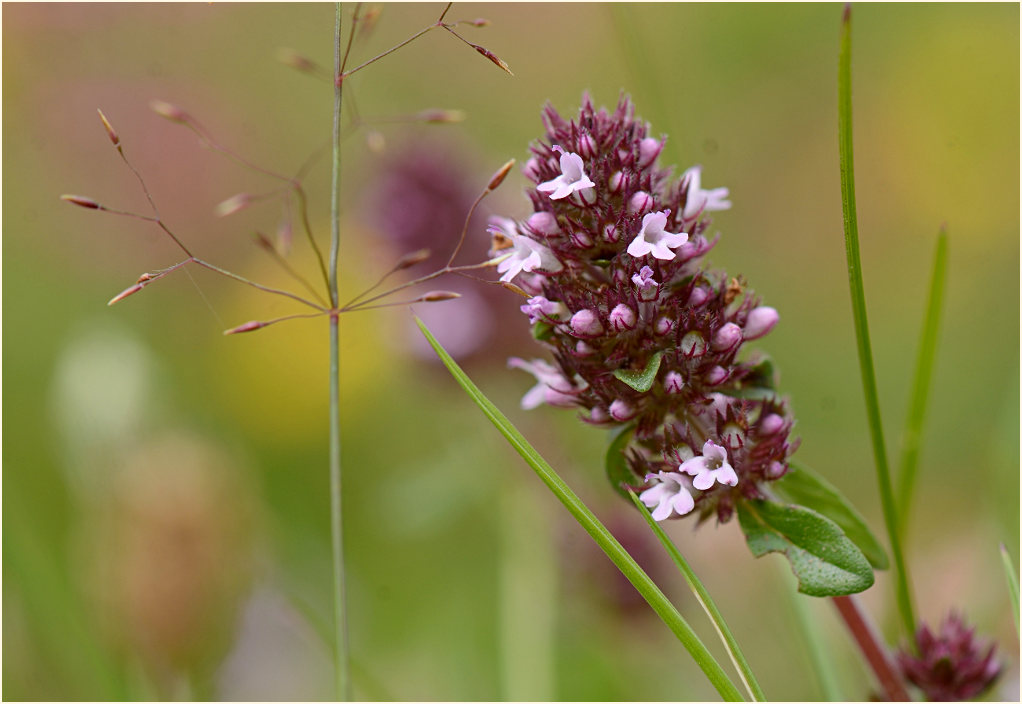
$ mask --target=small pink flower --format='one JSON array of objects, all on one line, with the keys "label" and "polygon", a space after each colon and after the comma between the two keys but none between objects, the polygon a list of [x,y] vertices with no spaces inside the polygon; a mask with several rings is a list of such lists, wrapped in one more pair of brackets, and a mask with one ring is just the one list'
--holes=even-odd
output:
[{"label": "small pink flower", "polygon": [[645,214],[643,218],[641,229],[637,236],[629,245],[627,249],[628,254],[635,258],[641,258],[651,253],[656,259],[667,260],[674,259],[675,254],[671,249],[679,247],[688,241],[688,233],[674,233],[666,232],[665,228],[670,210]]},{"label": "small pink flower", "polygon": [[595,187],[595,183],[591,181],[584,171],[584,162],[578,154],[566,152],[558,146],[554,145],[553,149],[561,153],[560,160],[561,175],[551,180],[538,185],[537,190],[544,193],[549,193],[549,197],[553,200],[562,199],[576,192]]},{"label": "small pink flower", "polygon": [[683,174],[683,181],[688,180],[687,200],[683,210],[683,217],[687,219],[697,216],[700,212],[707,212],[725,210],[731,207],[730,201],[726,200],[729,193],[727,188],[720,188],[704,190],[700,187],[701,175],[701,166],[693,166]]},{"label": "small pink flower", "polygon": [[653,519],[657,521],[662,521],[674,515],[683,516],[691,512],[694,507],[694,500],[686,485],[689,480],[679,473],[661,471],[657,473],[647,475],[645,480],[660,480],[657,484],[642,492],[639,497],[643,504],[649,508],[655,507],[651,514]]},{"label": "small pink flower", "polygon": [[692,458],[682,463],[679,467],[679,471],[694,476],[692,483],[695,488],[701,490],[708,490],[717,482],[735,487],[738,482],[737,474],[728,461],[727,453],[724,447],[716,444],[711,440],[707,440],[703,448],[703,454]]}]

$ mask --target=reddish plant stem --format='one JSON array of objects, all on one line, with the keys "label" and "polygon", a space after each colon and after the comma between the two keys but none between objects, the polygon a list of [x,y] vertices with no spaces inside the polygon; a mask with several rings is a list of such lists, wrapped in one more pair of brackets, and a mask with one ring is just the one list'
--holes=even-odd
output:
[{"label": "reddish plant stem", "polygon": [[863,655],[875,675],[887,701],[912,701],[908,694],[898,673],[890,659],[882,641],[854,598],[850,596],[832,597],[833,602]]}]

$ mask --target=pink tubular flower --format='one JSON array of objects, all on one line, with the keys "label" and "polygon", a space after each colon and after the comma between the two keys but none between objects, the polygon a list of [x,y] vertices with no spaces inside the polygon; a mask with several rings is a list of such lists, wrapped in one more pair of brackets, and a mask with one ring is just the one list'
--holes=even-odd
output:
[{"label": "pink tubular flower", "polygon": [[679,471],[694,476],[692,483],[695,488],[701,490],[708,490],[717,482],[731,486],[737,485],[738,481],[737,474],[728,461],[727,452],[724,447],[716,444],[711,440],[707,440],[703,447],[703,454],[685,461],[679,467]]},{"label": "pink tubular flower", "polygon": [[683,176],[683,183],[687,178],[688,184],[688,194],[683,213],[685,219],[693,218],[702,212],[718,211],[729,209],[732,204],[727,199],[729,192],[727,188],[718,188],[704,191],[700,186],[701,176],[701,166],[694,166],[687,170]]},{"label": "pink tubular flower", "polygon": [[512,368],[518,368],[528,372],[536,378],[538,383],[522,397],[521,406],[524,410],[531,410],[545,403],[554,406],[570,407],[576,403],[575,395],[583,388],[568,380],[564,376],[557,368],[544,361],[539,359],[528,362],[520,358],[510,358],[507,365]]},{"label": "pink tubular flower", "polygon": [[646,214],[643,218],[641,228],[635,239],[629,245],[626,252],[633,257],[640,258],[652,253],[655,258],[663,260],[673,260],[676,254],[670,250],[681,246],[688,241],[688,233],[671,233],[664,230],[670,211],[660,211]]},{"label": "pink tubular flower", "polygon": [[659,480],[657,484],[642,492],[639,497],[643,504],[650,508],[655,507],[651,514],[654,520],[662,521],[674,515],[683,516],[691,512],[695,505],[693,497],[686,487],[687,479],[679,473],[661,471],[657,473],[647,475],[646,481]]},{"label": "pink tubular flower", "polygon": [[489,231],[505,235],[513,242],[513,251],[497,265],[497,272],[504,274],[500,277],[501,281],[509,282],[522,271],[529,272],[536,270],[551,272],[558,272],[564,267],[548,248],[532,239],[523,235],[506,231],[496,227],[491,227]]},{"label": "pink tubular flower", "polygon": [[567,152],[556,145],[552,148],[560,153],[560,164],[561,174],[555,178],[540,184],[536,187],[538,191],[549,194],[550,200],[560,200],[576,192],[595,187],[595,185],[584,172],[584,162],[578,154]]}]

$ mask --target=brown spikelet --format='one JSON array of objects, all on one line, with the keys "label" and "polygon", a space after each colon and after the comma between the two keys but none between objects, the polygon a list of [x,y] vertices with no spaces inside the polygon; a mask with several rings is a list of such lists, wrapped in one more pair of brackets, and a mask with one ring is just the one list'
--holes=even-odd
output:
[{"label": "brown spikelet", "polygon": [[405,255],[395,264],[394,271],[398,271],[410,268],[428,259],[432,254],[431,250],[425,248]]},{"label": "brown spikelet", "polygon": [[114,146],[119,146],[120,142],[120,138],[100,108],[96,110],[107,132],[110,139]]},{"label": "brown spikelet", "polygon": [[491,21],[487,19],[483,18],[477,18],[468,22],[471,26],[476,27],[485,27],[490,25]]},{"label": "brown spikelet", "polygon": [[305,73],[314,73],[318,68],[316,64],[306,57],[291,49],[287,48],[280,48],[277,53],[277,57],[278,61],[286,66]]},{"label": "brown spikelet", "polygon": [[108,302],[108,306],[111,306],[119,302],[125,298],[134,294],[142,290],[146,284],[142,282],[140,282],[126,289],[114,297]]},{"label": "brown spikelet", "polygon": [[102,207],[99,203],[90,198],[82,196],[68,194],[60,195],[61,200],[89,209],[101,209]]},{"label": "brown spikelet", "polygon": [[514,76],[507,63],[490,51],[481,46],[472,44],[473,48],[479,53],[510,75]]},{"label": "brown spikelet", "polygon": [[259,329],[265,326],[265,323],[258,321],[250,321],[234,328],[223,331],[224,336],[229,335],[254,331]]},{"label": "brown spikelet", "polygon": [[249,205],[251,201],[251,196],[246,193],[239,193],[223,201],[216,206],[214,210],[215,215],[219,217],[225,217],[240,211]]},{"label": "brown spikelet", "polygon": [[189,121],[190,117],[186,112],[177,106],[161,100],[150,100],[149,106],[155,113],[171,121],[183,124]]},{"label": "brown spikelet", "polygon": [[492,176],[487,187],[487,191],[492,191],[499,187],[515,164],[515,159],[510,159]]},{"label": "brown spikelet", "polygon": [[528,293],[518,286],[510,282],[500,282],[500,285],[504,288],[527,299],[531,297]]},{"label": "brown spikelet", "polygon": [[464,111],[458,110],[436,109],[430,109],[419,112],[415,117],[419,121],[434,124],[451,124],[464,121],[466,116]]},{"label": "brown spikelet", "polygon": [[425,294],[416,299],[417,302],[435,302],[456,299],[461,297],[461,294],[455,292],[445,291],[433,291]]}]

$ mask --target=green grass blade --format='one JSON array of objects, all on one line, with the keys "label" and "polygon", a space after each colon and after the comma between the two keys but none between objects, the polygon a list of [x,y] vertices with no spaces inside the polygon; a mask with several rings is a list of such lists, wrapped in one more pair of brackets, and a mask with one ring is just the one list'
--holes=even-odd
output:
[{"label": "green grass blade", "polygon": [[873,451],[885,524],[895,565],[895,584],[898,608],[908,639],[914,639],[915,619],[899,534],[895,503],[884,441],[869,334],[859,248],[854,183],[851,80],[851,8],[846,4],[843,16],[840,47],[838,87],[839,99],[839,135],[840,169],[845,240],[851,298],[861,374]]},{"label": "green grass blade", "polygon": [[787,588],[785,591],[791,604],[792,610],[795,615],[795,622],[804,642],[812,667],[814,675],[820,688],[822,701],[838,702],[847,700],[841,694],[837,676],[831,660],[825,656],[826,646],[818,625],[810,612],[810,599]]},{"label": "green grass blade", "polygon": [[645,599],[687,650],[725,701],[743,701],[741,694],[712,655],[673,605],[631,556],[504,415],[489,400],[449,355],[421,321],[416,317],[417,324],[438,356],[458,383],[500,432],[554,494]]},{"label": "green grass blade", "polygon": [[1000,550],[1009,589],[1017,634],[1020,634],[1019,607],[1019,581],[1017,573],[1005,546],[1001,543]]},{"label": "green grass blade", "polygon": [[735,667],[746,689],[754,701],[766,701],[765,696],[736,640],[723,617],[705,588],[673,542],[666,534],[658,522],[654,520],[647,509],[633,491],[629,491],[629,496],[647,523],[657,536],[678,567],[700,605],[711,620]]},{"label": "green grass blade", "polygon": [[919,460],[922,430],[932,378],[937,344],[937,338],[946,278],[947,260],[947,231],[943,226],[938,236],[924,322],[920,342],[911,395],[910,405],[903,434],[903,443],[901,451],[898,494],[899,535],[905,535]]}]

